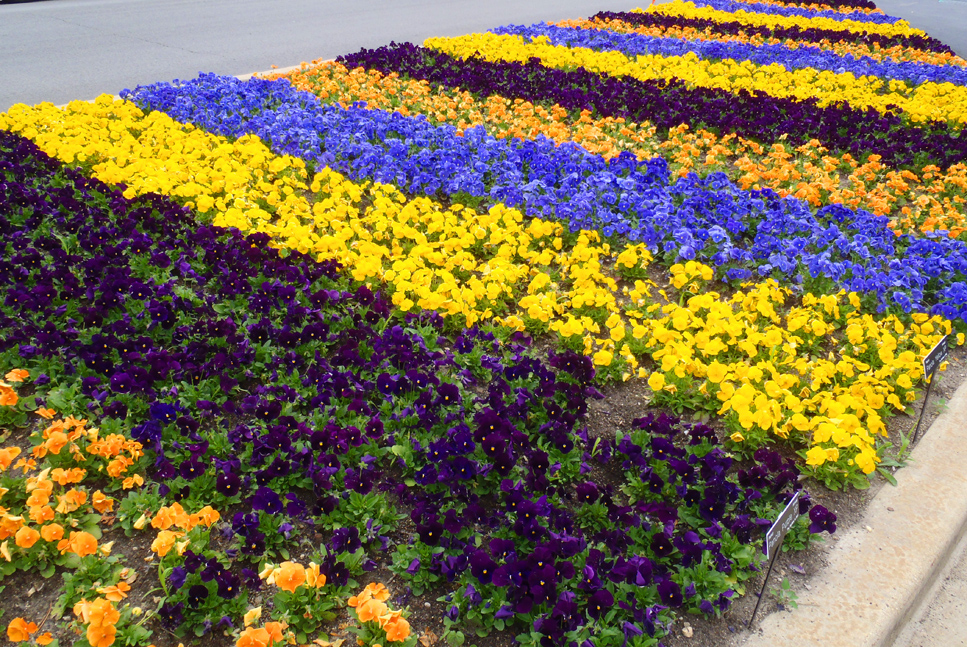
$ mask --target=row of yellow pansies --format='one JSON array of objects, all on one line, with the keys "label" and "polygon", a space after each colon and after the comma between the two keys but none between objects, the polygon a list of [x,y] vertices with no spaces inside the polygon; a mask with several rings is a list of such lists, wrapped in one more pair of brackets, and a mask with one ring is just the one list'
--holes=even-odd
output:
[{"label": "row of yellow pansies", "polygon": [[772,37],[767,38],[758,34],[748,35],[744,33],[734,35],[704,31],[691,27],[674,27],[638,26],[621,20],[611,19],[569,19],[553,24],[564,27],[606,30],[618,33],[640,34],[648,36],[708,41],[748,43],[754,45],[784,45],[789,48],[814,47],[834,52],[839,55],[851,55],[857,58],[868,57],[878,61],[915,62],[937,65],[967,65],[967,60],[948,52],[942,53],[923,50],[907,46],[898,45],[887,48],[872,47],[863,43],[854,43],[839,41],[801,42],[790,38],[784,39]]},{"label": "row of yellow pansies", "polygon": [[886,81],[874,76],[857,77],[848,72],[838,73],[807,68],[790,71],[777,64],[767,66],[728,59],[714,61],[702,59],[690,52],[682,56],[643,55],[631,57],[617,51],[596,51],[589,48],[554,46],[543,35],[529,42],[518,36],[485,33],[448,38],[429,38],[424,45],[463,59],[475,54],[487,60],[523,62],[536,58],[549,67],[567,69],[583,67],[592,71],[613,76],[626,76],[641,80],[678,78],[693,86],[723,89],[729,91],[745,90],[765,93],[779,98],[816,99],[821,107],[836,102],[845,102],[856,108],[889,112],[899,106],[913,123],[940,119],[958,127],[967,121],[967,87],[944,83],[924,83],[913,87],[905,82],[894,80]]},{"label": "row of yellow pansies", "polygon": [[[379,279],[392,286],[394,302],[405,311],[415,306],[460,316],[469,324],[492,318],[516,329],[526,324],[542,330],[558,325],[573,325],[570,308],[600,308],[602,320],[620,311],[615,295],[616,283],[601,271],[616,260],[597,232],[583,232],[565,245],[561,224],[525,218],[519,211],[498,205],[481,215],[456,204],[448,209],[426,198],[409,200],[391,185],[352,183],[328,168],[310,178],[301,159],[275,155],[256,137],[244,137],[234,142],[176,122],[162,112],[145,115],[133,103],[102,97],[95,103],[73,102],[63,111],[47,103],[31,108],[20,105],[0,117],[0,127],[27,135],[46,152],[68,162],[84,162],[103,181],[126,184],[128,196],[153,191],[171,195],[213,218],[213,224],[270,234],[280,246],[343,262],[357,280]],[[589,353],[605,341],[588,338]],[[591,328],[590,319],[578,318]],[[627,356],[632,369],[637,361]]]},{"label": "row of yellow pansies", "polygon": [[878,462],[875,437],[886,433],[884,418],[892,409],[901,410],[914,398],[913,383],[921,376],[920,359],[950,328],[949,321],[917,313],[909,326],[893,316],[877,317],[861,313],[859,296],[854,293],[792,299],[792,292],[771,281],[749,285],[726,301],[704,287],[712,269],[691,261],[672,268],[672,283],[687,297],[682,303],[650,304],[643,290],[634,290],[626,313],[637,352],[640,344],[658,365],[648,380],[660,403],[700,402],[725,416],[735,441],[751,440],[752,447],[760,446],[769,433],[811,446],[806,464],[847,473],[871,473]]},{"label": "row of yellow pansies", "polygon": [[666,15],[690,18],[702,18],[720,21],[735,21],[750,25],[777,28],[797,27],[805,29],[816,29],[846,31],[894,36],[914,35],[925,36],[925,31],[911,27],[907,21],[901,20],[891,24],[881,24],[849,20],[842,20],[820,16],[812,17],[788,16],[755,12],[752,7],[747,11],[730,12],[707,7],[698,7],[692,2],[685,2],[679,0],[650,5],[647,10],[638,9],[634,10],[642,13],[649,11]]},{"label": "row of yellow pansies", "polygon": [[895,218],[896,232],[948,230],[953,237],[961,234],[967,224],[964,212],[967,166],[959,164],[944,172],[934,166],[925,167],[920,174],[907,170],[901,172],[883,165],[875,155],[862,164],[849,155],[831,156],[817,139],[797,148],[780,140],[769,147],[731,134],[721,138],[708,131],[691,132],[685,125],[670,130],[665,137],[659,137],[656,128],[647,123],[630,123],[621,118],[594,118],[586,111],[576,118],[560,106],[543,107],[494,95],[481,100],[462,90],[433,89],[426,81],[407,80],[360,68],[350,71],[336,62],[322,62],[282,75],[296,87],[317,94],[324,102],[337,102],[345,106],[364,100],[369,107],[427,116],[433,123],[449,123],[461,130],[481,124],[495,137],[532,139],[542,134],[558,142],[571,141],[607,158],[629,150],[642,159],[662,154],[669,162],[673,173],[723,171],[745,189],[771,188],[783,196],[792,195],[815,204],[839,203]]},{"label": "row of yellow pansies", "polygon": [[[29,134],[44,150],[65,160],[82,161],[104,180],[126,183],[131,194],[159,190],[211,214],[215,224],[268,232],[279,245],[343,261],[357,280],[376,279],[390,286],[394,302],[404,310],[417,306],[463,316],[468,323],[489,318],[508,329],[554,330],[568,345],[583,349],[600,367],[632,373],[640,359],[651,356],[667,374],[680,378],[707,375],[707,363],[693,361],[695,349],[707,359],[721,362],[740,384],[735,393],[699,386],[689,392],[705,406],[718,399],[730,406],[743,430],[750,419],[743,398],[754,404],[751,433],[786,435],[793,425],[797,442],[822,443],[823,435],[813,435],[831,407],[827,395],[794,395],[807,404],[775,396],[765,374],[786,390],[807,379],[811,390],[828,392],[837,400],[847,392],[860,403],[850,410],[862,424],[848,431],[851,444],[833,467],[866,471],[876,462],[870,437],[883,429],[878,417],[903,403],[917,375],[916,360],[950,325],[935,317],[927,327],[904,329],[898,321],[854,317],[838,322],[841,311],[825,301],[793,303],[789,293],[772,283],[752,285],[725,303],[713,292],[684,301],[685,296],[698,293],[700,283],[711,278],[711,269],[694,263],[672,268],[671,285],[679,291],[683,304],[660,306],[649,282],[638,280],[625,296],[610,272],[645,274],[651,256],[638,245],[615,254],[593,231],[566,238],[559,224],[524,218],[518,211],[498,205],[482,215],[455,206],[447,209],[423,197],[409,201],[393,186],[352,183],[328,168],[309,179],[301,160],[273,155],[258,139],[249,136],[233,142],[178,123],[157,112],[146,116],[130,103],[103,98],[96,103],[73,102],[63,111],[46,104],[31,109],[21,105],[0,116],[0,127]],[[854,342],[848,326],[859,321],[868,332]],[[839,370],[851,352],[863,364]],[[662,397],[683,397],[655,383]],[[842,343],[833,328],[845,329],[848,341]],[[836,319],[824,318],[817,303]],[[812,415],[801,423],[795,414]]]}]

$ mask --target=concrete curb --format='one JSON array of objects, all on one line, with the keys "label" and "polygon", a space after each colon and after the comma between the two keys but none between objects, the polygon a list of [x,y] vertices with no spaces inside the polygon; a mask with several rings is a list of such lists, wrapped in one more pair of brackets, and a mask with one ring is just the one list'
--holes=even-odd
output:
[{"label": "concrete curb", "polygon": [[[270,75],[279,74],[284,74],[292,71],[302,69],[303,63],[298,65],[290,66],[282,68],[276,68],[265,71],[246,74],[236,76],[236,78],[244,81],[256,77],[261,77],[263,78]],[[304,64],[307,66],[312,66],[316,62]]]},{"label": "concrete curb", "polygon": [[869,504],[864,518],[842,537],[828,553],[828,566],[811,581],[811,590],[798,592],[798,609],[790,613],[776,613],[764,619],[743,647],[800,647],[807,644],[828,647],[889,647],[894,641],[943,570],[967,527],[967,430],[967,382],[963,383],[952,397],[948,409],[940,415],[915,446],[909,466],[897,472],[898,487],[884,486]]},{"label": "concrete curb", "polygon": [[[335,59],[328,59],[328,60],[290,66],[282,68],[271,69],[266,71],[237,75],[234,77],[244,81],[256,77],[260,77],[264,78],[270,75],[277,74],[285,74],[292,71],[301,69],[304,67],[310,67],[318,64],[322,62],[328,62]],[[63,109],[69,104],[62,104],[54,106],[59,109]],[[94,103],[96,98],[93,99],[83,100],[89,103]],[[117,95],[111,95],[116,100],[121,98]]]}]

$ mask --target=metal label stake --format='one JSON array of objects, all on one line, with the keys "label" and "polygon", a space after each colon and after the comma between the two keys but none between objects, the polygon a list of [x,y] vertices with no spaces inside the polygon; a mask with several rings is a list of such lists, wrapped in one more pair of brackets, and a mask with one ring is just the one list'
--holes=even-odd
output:
[{"label": "metal label stake", "polygon": [[925,393],[924,400],[914,433],[910,443],[911,446],[915,443],[920,430],[921,425],[928,401],[935,375],[938,370],[940,365],[947,359],[949,352],[949,335],[945,335],[923,359],[924,379],[927,383],[927,388]]},{"label": "metal label stake", "polygon": [[753,623],[764,594],[775,562],[786,534],[799,517],[799,500],[801,491],[797,491],[767,532],[765,540],[765,548],[769,560],[769,564],[759,597],[747,627],[751,627]]}]

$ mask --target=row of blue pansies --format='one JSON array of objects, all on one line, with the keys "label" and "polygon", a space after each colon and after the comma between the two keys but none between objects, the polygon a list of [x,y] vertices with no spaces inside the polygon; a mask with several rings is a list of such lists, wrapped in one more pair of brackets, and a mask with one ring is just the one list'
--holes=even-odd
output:
[{"label": "row of blue pansies", "polygon": [[588,48],[596,50],[615,50],[631,56],[646,55],[681,56],[691,52],[703,59],[718,60],[722,59],[747,60],[760,65],[780,64],[789,70],[811,68],[839,73],[849,72],[858,77],[869,76],[906,81],[914,85],[926,82],[947,82],[959,85],[967,85],[967,68],[954,65],[936,65],[917,62],[878,61],[866,56],[857,58],[850,54],[842,55],[813,46],[793,48],[782,45],[753,45],[737,42],[652,37],[640,34],[626,34],[594,29],[568,28],[539,23],[531,26],[510,25],[490,30],[494,33],[516,35],[530,39],[545,35],[553,45]]},{"label": "row of blue pansies", "polygon": [[880,13],[866,13],[861,11],[843,12],[832,10],[815,10],[761,3],[749,2],[744,2],[736,0],[687,0],[700,7],[707,7],[731,13],[742,12],[813,18],[820,17],[838,20],[848,20],[881,24],[892,24],[898,22],[899,18]]},{"label": "row of blue pansies", "polygon": [[887,218],[833,204],[813,212],[807,203],[790,197],[780,199],[773,191],[743,191],[721,173],[671,180],[664,158],[640,162],[628,153],[608,161],[572,143],[559,146],[543,137],[535,141],[495,139],[479,127],[468,129],[461,137],[451,125],[434,126],[425,119],[358,107],[322,106],[314,95],[298,91],[285,81],[242,80],[204,74],[194,81],[156,84],[121,93],[147,110],[162,110],[174,118],[225,136],[258,135],[279,154],[292,154],[321,165],[330,166],[356,180],[375,179],[416,193],[477,196],[523,208],[530,215],[567,221],[571,230],[594,229],[644,243],[670,261],[696,258],[720,267],[719,276],[731,280],[768,277],[824,292],[835,286],[875,295],[877,307],[936,312],[951,318],[967,318],[967,245],[939,234],[927,238],[897,237],[888,227]]}]

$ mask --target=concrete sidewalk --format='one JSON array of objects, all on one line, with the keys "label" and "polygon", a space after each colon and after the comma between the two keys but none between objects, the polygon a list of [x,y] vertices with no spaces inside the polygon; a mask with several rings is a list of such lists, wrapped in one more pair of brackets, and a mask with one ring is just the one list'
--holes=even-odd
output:
[{"label": "concrete sidewalk", "polygon": [[967,535],[964,535],[944,572],[924,598],[923,604],[897,638],[894,647],[967,647]]},{"label": "concrete sidewalk", "polygon": [[[938,417],[913,450],[909,466],[897,472],[898,487],[884,486],[868,505],[864,519],[850,528],[827,554],[828,566],[810,581],[810,589],[799,593],[798,608],[791,613],[775,613],[764,619],[747,641],[744,647],[800,647],[817,644],[826,647],[887,647],[895,644],[898,636],[928,598],[935,582],[944,573],[967,528],[967,470],[967,381],[958,388],[946,411]],[[967,569],[952,569],[951,574],[967,578]],[[922,644],[950,647],[959,643],[940,642]],[[908,639],[917,640],[914,630],[907,630]],[[938,608],[939,615],[956,613]],[[959,585],[967,590],[967,579]]]}]

